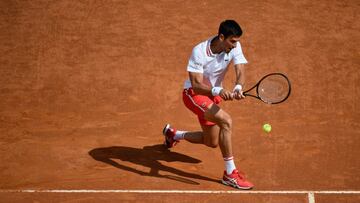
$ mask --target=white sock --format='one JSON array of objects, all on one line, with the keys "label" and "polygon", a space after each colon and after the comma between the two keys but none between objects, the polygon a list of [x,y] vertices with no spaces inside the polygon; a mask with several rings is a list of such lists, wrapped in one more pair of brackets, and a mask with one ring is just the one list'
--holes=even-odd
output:
[{"label": "white sock", "polygon": [[181,131],[177,130],[174,137],[174,140],[180,140],[184,139],[184,136],[187,131]]},{"label": "white sock", "polygon": [[225,157],[224,159],[225,163],[225,167],[227,174],[231,174],[232,173],[235,168],[236,170],[235,162],[234,164],[233,156],[229,157]]}]

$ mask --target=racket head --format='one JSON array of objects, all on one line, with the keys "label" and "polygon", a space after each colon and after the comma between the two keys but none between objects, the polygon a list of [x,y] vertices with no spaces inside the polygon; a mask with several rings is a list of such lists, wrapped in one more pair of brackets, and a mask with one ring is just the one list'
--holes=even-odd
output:
[{"label": "racket head", "polygon": [[287,76],[281,73],[272,73],[265,76],[260,80],[256,86],[256,88],[257,98],[258,98],[264,102],[270,104],[276,104],[284,102],[290,95],[291,91],[291,84]]}]

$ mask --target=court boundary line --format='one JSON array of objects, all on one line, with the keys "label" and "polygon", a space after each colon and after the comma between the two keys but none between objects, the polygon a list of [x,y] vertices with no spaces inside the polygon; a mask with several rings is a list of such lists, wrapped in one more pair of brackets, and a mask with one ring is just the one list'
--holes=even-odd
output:
[{"label": "court boundary line", "polygon": [[360,191],[354,190],[306,190],[281,190],[277,191],[269,190],[257,190],[259,191],[253,190],[249,191],[243,190],[138,190],[116,189],[105,190],[87,189],[72,189],[74,190],[68,189],[0,189],[0,193],[170,193],[177,194],[175,193],[182,194],[360,194]]},{"label": "court boundary line", "polygon": [[151,193],[174,194],[278,194],[282,195],[291,194],[298,194],[307,195],[308,203],[315,203],[315,194],[338,194],[342,195],[347,194],[359,194],[360,196],[360,191],[352,190],[337,191],[335,190],[327,190],[329,191],[323,190],[324,191],[318,190],[311,191],[305,190],[280,191],[262,190],[257,191],[255,190],[250,191],[240,190],[97,190],[79,189],[75,190],[57,189],[11,189],[7,190],[0,190],[0,193],[104,193],[140,193],[147,194]]}]

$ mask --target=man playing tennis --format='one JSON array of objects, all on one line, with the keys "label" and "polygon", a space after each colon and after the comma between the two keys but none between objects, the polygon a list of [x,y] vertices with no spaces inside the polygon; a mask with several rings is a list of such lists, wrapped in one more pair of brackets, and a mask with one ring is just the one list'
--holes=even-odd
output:
[{"label": "man playing tennis", "polygon": [[[163,132],[165,139],[165,143],[168,148],[175,146],[180,140],[184,139],[192,143],[204,144],[205,146],[216,148],[219,144],[225,164],[225,170],[223,176],[222,183],[240,189],[251,189],[254,185],[246,180],[244,176],[238,172],[235,166],[232,148],[232,120],[229,114],[220,108],[218,104],[223,100],[243,99],[242,88],[244,81],[244,66],[247,62],[243,54],[239,40],[242,33],[240,26],[233,20],[224,20],[219,27],[218,35],[210,38],[194,47],[187,68],[189,75],[189,79],[185,81],[183,95],[183,100],[186,107],[196,114],[201,125],[202,131],[190,132],[177,130],[168,124],[165,125]],[[236,79],[235,86],[232,92],[222,87],[222,83],[229,64],[232,60],[235,67]]]}]

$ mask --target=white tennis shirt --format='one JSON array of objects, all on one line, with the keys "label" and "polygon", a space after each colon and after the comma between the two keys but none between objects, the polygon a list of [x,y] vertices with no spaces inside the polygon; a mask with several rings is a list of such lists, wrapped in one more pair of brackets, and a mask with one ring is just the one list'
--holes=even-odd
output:
[{"label": "white tennis shirt", "polygon": [[[243,54],[240,43],[238,42],[236,43],[236,47],[232,49],[229,53],[223,52],[217,54],[213,54],[210,48],[210,43],[214,37],[202,42],[194,47],[190,58],[188,63],[187,70],[188,72],[203,73],[203,82],[208,85],[212,87],[222,87],[222,82],[224,78],[229,64],[233,59],[234,65],[239,64],[246,64],[247,61]],[[189,79],[187,79],[184,84],[184,89],[191,88],[191,83]]]}]

